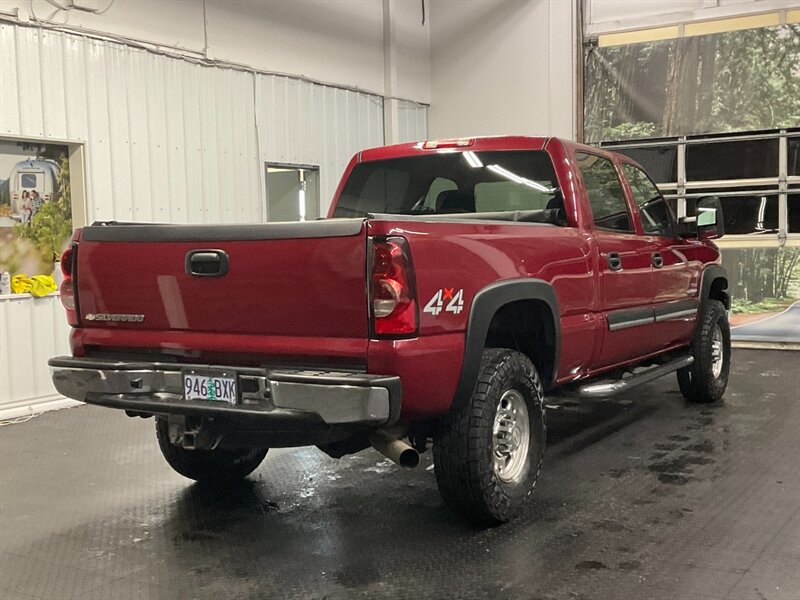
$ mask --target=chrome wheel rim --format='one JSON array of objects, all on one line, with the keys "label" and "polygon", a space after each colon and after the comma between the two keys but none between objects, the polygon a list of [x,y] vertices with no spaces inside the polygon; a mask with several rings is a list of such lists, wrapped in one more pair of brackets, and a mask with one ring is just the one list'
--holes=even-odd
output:
[{"label": "chrome wheel rim", "polygon": [[530,424],[526,402],[521,393],[511,388],[503,394],[498,404],[495,416],[493,430],[493,451],[494,471],[498,479],[506,483],[518,483],[524,475],[530,443]]},{"label": "chrome wheel rim", "polygon": [[720,377],[722,372],[724,359],[723,342],[723,337],[721,329],[718,324],[716,325],[712,334],[711,347],[712,373],[715,379]]}]

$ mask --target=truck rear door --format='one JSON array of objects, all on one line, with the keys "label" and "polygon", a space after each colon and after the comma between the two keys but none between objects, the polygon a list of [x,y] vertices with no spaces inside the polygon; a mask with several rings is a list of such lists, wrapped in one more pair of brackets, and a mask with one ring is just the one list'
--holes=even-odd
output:
[{"label": "truck rear door", "polygon": [[597,257],[599,311],[605,316],[606,324],[598,351],[593,360],[594,366],[599,368],[615,364],[641,356],[650,345],[650,338],[653,321],[652,300],[652,277],[651,273],[652,249],[650,242],[637,234],[635,222],[614,163],[606,157],[581,151],[575,154],[593,220]]}]

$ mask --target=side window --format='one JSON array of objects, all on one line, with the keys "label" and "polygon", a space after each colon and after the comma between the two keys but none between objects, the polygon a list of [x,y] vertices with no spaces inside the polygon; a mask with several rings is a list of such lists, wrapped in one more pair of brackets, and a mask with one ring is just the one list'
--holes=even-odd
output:
[{"label": "side window", "polygon": [[622,187],[612,162],[605,158],[590,154],[578,152],[576,156],[577,163],[586,188],[593,215],[594,223],[598,228],[615,231],[630,232],[634,231],[628,207]]},{"label": "side window", "polygon": [[648,234],[674,237],[673,219],[669,207],[658,189],[645,172],[636,166],[629,164],[623,164],[623,171],[637,203],[644,231]]}]

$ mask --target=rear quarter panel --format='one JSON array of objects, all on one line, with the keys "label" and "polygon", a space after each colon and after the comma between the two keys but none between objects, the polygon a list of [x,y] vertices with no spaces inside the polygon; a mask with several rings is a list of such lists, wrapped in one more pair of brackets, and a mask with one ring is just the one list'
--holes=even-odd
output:
[{"label": "rear quarter panel", "polygon": [[[576,228],[522,223],[496,223],[470,220],[443,222],[414,220],[402,221],[369,221],[369,235],[403,236],[408,240],[415,271],[420,313],[420,338],[412,340],[372,340],[369,345],[368,366],[370,372],[400,375],[403,381],[404,415],[410,417],[441,414],[449,409],[462,367],[466,327],[475,295],[483,288],[498,281],[525,278],[536,278],[552,283],[558,298],[562,328],[562,338],[559,377],[567,376],[588,362],[592,354],[595,324],[592,309],[594,301],[593,273],[589,239]],[[445,300],[442,311],[435,315],[422,309],[439,293],[452,297],[461,292],[464,307],[459,312],[443,310],[450,302]]]}]

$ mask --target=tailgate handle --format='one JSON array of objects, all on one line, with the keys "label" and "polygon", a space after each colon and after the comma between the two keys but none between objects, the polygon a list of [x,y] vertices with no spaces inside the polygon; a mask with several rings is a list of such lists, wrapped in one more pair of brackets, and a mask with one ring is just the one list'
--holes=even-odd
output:
[{"label": "tailgate handle", "polygon": [[209,249],[193,250],[186,254],[185,267],[187,273],[194,276],[207,277],[213,277],[224,276],[228,270],[228,255],[224,250]]}]

